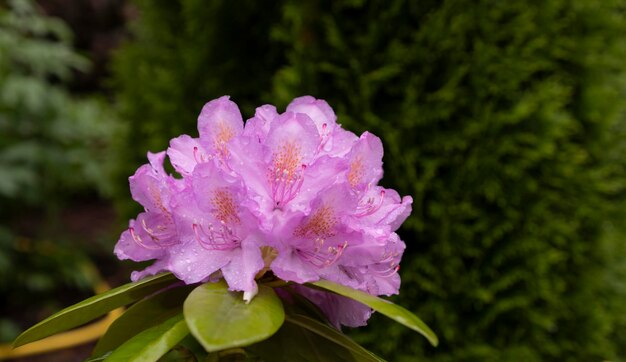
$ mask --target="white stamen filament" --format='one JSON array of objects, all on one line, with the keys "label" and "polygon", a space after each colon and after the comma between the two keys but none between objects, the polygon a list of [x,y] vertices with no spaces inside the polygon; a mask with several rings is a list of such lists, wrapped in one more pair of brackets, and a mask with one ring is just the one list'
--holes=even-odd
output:
[{"label": "white stamen filament", "polygon": [[[194,146],[193,151],[194,160],[199,164],[202,163],[206,162],[207,160],[207,158],[203,152],[200,152],[197,146]],[[212,155],[210,155],[209,154],[208,159],[212,159]]]},{"label": "white stamen filament", "polygon": [[342,245],[334,246],[330,246],[325,250],[322,248],[324,243],[324,239],[317,239],[314,243],[315,247],[311,250],[301,249],[296,249],[299,255],[301,255],[304,259],[312,264],[317,267],[321,268],[329,266],[335,263],[341,256],[343,251],[347,248],[348,244],[346,240]]},{"label": "white stamen filament", "polygon": [[321,140],[319,145],[318,146],[318,152],[323,149],[324,149],[324,147],[330,138],[330,133],[328,129],[328,126],[325,122],[323,125],[322,123],[322,127],[320,135]]},{"label": "white stamen filament", "polygon": [[129,231],[134,241],[140,246],[147,249],[152,250],[158,250],[162,248],[161,246],[153,246],[145,244],[139,235],[136,234],[134,228],[130,226]]},{"label": "white stamen filament", "polygon": [[301,165],[300,169],[292,172],[286,169],[281,169],[279,168],[274,171],[272,177],[270,177],[270,181],[272,192],[272,196],[275,202],[275,207],[281,208],[295,197],[299,191],[303,183],[303,179],[302,175],[306,169],[306,165]]},{"label": "white stamen filament", "polygon": [[357,207],[357,212],[356,217],[362,217],[370,215],[376,212],[382,206],[385,194],[385,190],[381,190],[380,195],[377,201],[372,197],[367,198],[366,202],[360,203]]},{"label": "white stamen filament", "polygon": [[222,222],[220,227],[216,230],[211,223],[210,225],[209,223],[208,232],[199,224],[193,224],[193,229],[198,243],[204,248],[208,250],[230,250],[240,246],[240,241],[234,233],[233,230]]},{"label": "white stamen filament", "polygon": [[167,243],[162,243],[161,241],[168,238],[172,238],[171,230],[173,230],[175,226],[171,223],[171,219],[168,217],[167,219],[168,225],[164,225],[160,224],[156,227],[158,231],[154,231],[154,229],[148,227],[144,218],[141,222],[142,227],[147,234],[151,237],[152,241],[161,247],[167,247],[175,245],[180,242],[174,238],[174,241]]}]

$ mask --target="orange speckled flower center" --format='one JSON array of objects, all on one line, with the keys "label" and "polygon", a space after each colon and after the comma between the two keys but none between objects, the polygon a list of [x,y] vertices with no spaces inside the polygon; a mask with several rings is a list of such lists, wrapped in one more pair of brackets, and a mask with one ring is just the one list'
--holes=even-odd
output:
[{"label": "orange speckled flower center", "polygon": [[273,163],[273,167],[275,172],[275,176],[282,178],[287,182],[293,182],[295,178],[301,162],[300,148],[296,143],[289,142],[281,146],[278,151],[274,156]]},{"label": "orange speckled flower center", "polygon": [[214,217],[221,222],[228,224],[238,224],[240,220],[237,213],[237,208],[231,193],[225,189],[219,189],[214,191],[213,195],[211,199],[214,209]]},{"label": "orange speckled flower center", "polygon": [[334,228],[337,222],[337,218],[335,216],[332,207],[324,206],[317,209],[304,225],[298,226],[294,232],[294,236],[303,237],[308,237],[315,236],[321,239],[327,238],[333,236],[335,233]]},{"label": "orange speckled flower center", "polygon": [[363,177],[364,173],[363,161],[361,156],[357,156],[354,160],[350,165],[350,168],[347,177],[350,184],[353,188],[357,186],[361,181]]},{"label": "orange speckled flower center", "polygon": [[224,156],[228,154],[228,150],[226,149],[226,145],[235,135],[231,127],[223,122],[218,123],[217,131],[215,135],[215,147],[219,155]]},{"label": "orange speckled flower center", "polygon": [[299,190],[302,183],[302,171],[304,167],[302,163],[301,147],[296,142],[286,142],[274,153],[271,166],[268,171],[268,181],[271,187],[271,191],[276,207],[281,207],[286,203],[293,199]]}]

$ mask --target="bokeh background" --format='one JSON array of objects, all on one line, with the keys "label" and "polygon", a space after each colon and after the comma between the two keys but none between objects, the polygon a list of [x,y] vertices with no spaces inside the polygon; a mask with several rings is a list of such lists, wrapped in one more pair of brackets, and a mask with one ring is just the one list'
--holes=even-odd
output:
[{"label": "bokeh background", "polygon": [[[381,137],[385,148],[383,185],[414,197],[413,213],[399,232],[408,245],[400,271],[403,281],[400,295],[392,299],[414,311],[438,333],[442,344],[434,349],[410,330],[375,315],[367,328],[348,332],[358,341],[392,361],[626,361],[626,0],[568,0],[506,1],[490,0],[288,1],[278,2],[210,0],[151,1],[93,0],[1,0],[0,15],[0,341],[9,341],[25,328],[62,307],[90,295],[95,278],[84,268],[93,264],[113,286],[125,283],[134,265],[115,261],[111,249],[129,219],[140,209],[130,198],[127,178],[145,161],[146,152],[166,149],[169,139],[182,133],[196,135],[196,118],[205,101],[228,93],[240,106],[245,118],[253,116],[255,105],[274,103],[281,109],[293,98],[306,93],[330,102],[344,127],[357,133],[368,130]],[[90,351],[63,356],[80,360]]]}]

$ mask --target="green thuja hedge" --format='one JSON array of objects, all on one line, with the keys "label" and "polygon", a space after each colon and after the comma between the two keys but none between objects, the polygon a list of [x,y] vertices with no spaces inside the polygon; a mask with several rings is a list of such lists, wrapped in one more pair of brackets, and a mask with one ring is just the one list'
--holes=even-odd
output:
[{"label": "green thuja hedge", "polygon": [[[120,52],[115,66],[118,98],[131,131],[123,140],[126,159],[120,181],[144,160],[145,149],[164,149],[167,139],[182,132],[194,132],[195,119],[203,101],[228,93],[251,115],[250,105],[260,100],[285,105],[292,97],[306,93],[328,100],[346,128],[358,132],[369,130],[383,138],[385,149],[385,184],[414,197],[414,212],[400,232],[408,246],[402,266],[403,287],[397,300],[419,314],[440,334],[441,346],[434,350],[405,330],[375,317],[371,327],[354,336],[391,359],[413,361],[417,355],[443,361],[484,360],[595,360],[625,357],[626,340],[618,332],[626,326],[626,284],[624,239],[621,227],[625,179],[625,117],[626,63],[624,1],[566,0],[513,2],[456,0],[452,1],[291,1],[279,6],[250,2],[235,7],[221,1],[208,5],[200,1],[138,3],[141,16],[135,32],[137,37]],[[121,199],[128,198],[124,181],[123,188]]]},{"label": "green thuja hedge", "polygon": [[607,159],[607,152],[616,144],[610,133],[624,115],[624,23],[619,9],[593,1],[506,2],[462,1],[385,4],[316,3],[304,11],[296,3],[285,9],[281,38],[286,44],[299,44],[306,36],[307,46],[293,46],[288,53],[290,64],[275,76],[276,95],[306,93],[318,94],[338,107],[348,128],[373,131],[385,140],[386,182],[415,197],[414,213],[403,233],[410,247],[403,265],[404,285],[400,303],[409,303],[441,332],[442,347],[435,351],[413,340],[406,331],[392,327],[374,330],[361,337],[388,355],[395,352],[398,359],[424,354],[452,360],[577,358],[585,360],[614,357],[615,350],[613,313],[603,299],[612,292],[604,287],[603,227],[614,207],[624,206],[619,197],[624,185],[623,174],[624,159]]}]

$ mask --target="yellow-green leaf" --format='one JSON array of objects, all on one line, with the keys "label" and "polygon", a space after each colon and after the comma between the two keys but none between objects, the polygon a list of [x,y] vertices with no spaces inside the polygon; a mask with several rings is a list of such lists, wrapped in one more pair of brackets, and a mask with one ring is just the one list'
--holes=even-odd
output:
[{"label": "yellow-green leaf", "polygon": [[172,318],[161,324],[145,330],[124,343],[110,354],[105,360],[105,362],[145,362],[156,361],[181,341],[189,332],[188,328],[182,314],[180,314]]},{"label": "yellow-green leaf", "polygon": [[134,336],[144,330],[157,325],[182,312],[182,305],[189,293],[193,290],[194,286],[183,286],[170,289],[149,298],[144,299],[134,304],[109,326],[106,332],[98,342],[92,353],[93,356],[100,356],[115,349]]},{"label": "yellow-green leaf", "polygon": [[165,273],[143,279],[137,282],[129,283],[101,294],[94,296],[74,305],[64,309],[46,319],[27,330],[17,337],[13,344],[14,348],[72,328],[81,325],[101,316],[114,309],[134,302],[141,298],[167,286],[172,283],[176,278],[170,273]]}]

